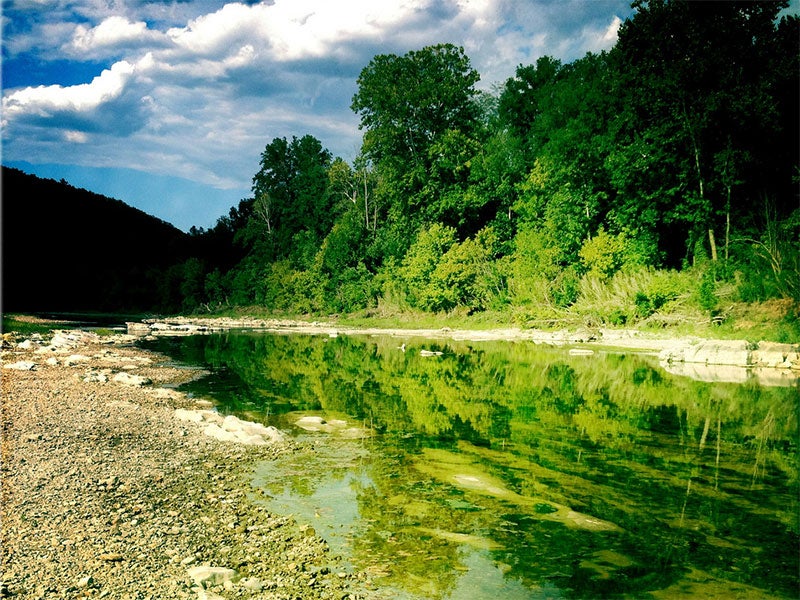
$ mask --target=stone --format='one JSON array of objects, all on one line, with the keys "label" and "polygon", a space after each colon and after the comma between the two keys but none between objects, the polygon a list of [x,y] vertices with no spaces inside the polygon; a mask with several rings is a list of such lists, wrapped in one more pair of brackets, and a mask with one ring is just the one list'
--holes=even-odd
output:
[{"label": "stone", "polygon": [[191,410],[179,408],[175,410],[175,417],[180,420],[199,423],[203,422],[203,415],[198,411]]},{"label": "stone", "polygon": [[121,554],[117,553],[105,553],[99,555],[97,559],[108,562],[120,562],[125,558]]},{"label": "stone", "polygon": [[256,593],[261,591],[265,587],[265,583],[259,579],[255,577],[249,577],[241,580],[240,585],[246,590],[252,593]]},{"label": "stone", "polygon": [[26,371],[31,371],[36,367],[36,363],[29,361],[24,361],[17,361],[19,362],[5,364],[3,368],[8,369]]},{"label": "stone", "polygon": [[203,588],[219,585],[224,585],[226,581],[233,581],[235,574],[235,570],[224,567],[218,567],[201,565],[189,568],[187,572],[189,576],[196,585]]},{"label": "stone", "polygon": [[149,384],[150,380],[142,376],[136,375],[132,375],[128,373],[124,372],[120,372],[114,376],[113,381],[126,385],[134,386],[139,387]]},{"label": "stone", "polygon": [[207,425],[203,431],[204,435],[226,442],[234,442],[249,445],[263,445],[285,441],[285,435],[274,427],[268,427],[261,424],[242,420],[234,416],[230,415],[224,418],[216,412],[208,410],[192,410],[179,408],[175,410],[174,414],[179,420]]},{"label": "stone", "polygon": [[322,426],[326,424],[325,420],[321,417],[317,416],[304,416],[297,420],[295,423],[297,426],[308,431],[319,431],[323,429]]},{"label": "stone", "polygon": [[83,381],[89,383],[108,383],[108,376],[101,372],[91,371],[83,377]]},{"label": "stone", "polygon": [[91,359],[87,356],[79,354],[73,354],[62,360],[65,366],[73,366],[80,363],[89,362]]}]

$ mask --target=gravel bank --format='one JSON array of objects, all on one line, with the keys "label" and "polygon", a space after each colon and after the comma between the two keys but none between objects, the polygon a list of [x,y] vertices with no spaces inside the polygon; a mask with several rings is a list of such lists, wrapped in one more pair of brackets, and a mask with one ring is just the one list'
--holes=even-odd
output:
[{"label": "gravel bank", "polygon": [[248,482],[254,463],[298,450],[291,440],[255,446],[217,440],[205,435],[200,424],[175,418],[175,410],[203,408],[183,395],[163,386],[194,377],[195,372],[156,365],[159,358],[133,347],[128,336],[99,337],[85,332],[63,332],[51,340],[4,337],[2,363],[2,481],[0,517],[2,521],[2,568],[0,598],[111,598],[116,599],[213,598],[365,598],[367,581],[349,572],[307,524],[295,522],[291,517],[270,514],[258,501]]}]

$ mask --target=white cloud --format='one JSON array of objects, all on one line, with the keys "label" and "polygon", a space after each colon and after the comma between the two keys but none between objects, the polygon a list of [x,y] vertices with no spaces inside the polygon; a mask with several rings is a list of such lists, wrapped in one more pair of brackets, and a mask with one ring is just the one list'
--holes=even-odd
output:
[{"label": "white cloud", "polygon": [[[39,52],[43,59],[88,58],[112,65],[89,82],[73,86],[39,85],[5,90],[3,100],[3,151],[8,160],[136,168],[146,172],[176,176],[219,188],[248,189],[263,147],[274,138],[311,133],[335,153],[352,159],[361,141],[356,118],[349,108],[359,72],[377,53],[402,53],[441,41],[463,45],[486,88],[513,75],[517,65],[530,63],[545,53],[567,60],[613,45],[620,22],[608,2],[577,0],[546,2],[503,0],[276,0],[268,4],[219,3],[209,0],[163,3],[116,0],[60,0],[26,10],[37,18],[2,41],[16,52]],[[629,0],[611,0],[614,8],[627,6]]]},{"label": "white cloud", "polygon": [[70,42],[63,45],[62,50],[67,54],[79,57],[84,59],[90,56],[107,56],[121,50],[133,47],[145,47],[160,43],[165,38],[163,34],[149,30],[146,23],[142,21],[132,22],[121,16],[112,16],[105,19],[97,26],[90,28],[83,24],[76,25]]},{"label": "white cloud", "polygon": [[87,143],[89,139],[88,135],[85,132],[72,130],[67,130],[63,132],[64,140],[67,142],[82,144]]},{"label": "white cloud", "polygon": [[81,112],[89,111],[120,95],[126,83],[134,71],[134,66],[126,61],[120,61],[93,79],[91,83],[65,87],[60,85],[30,87],[15,91],[3,98],[3,112],[7,119],[30,113],[46,116],[50,111],[70,110]]}]

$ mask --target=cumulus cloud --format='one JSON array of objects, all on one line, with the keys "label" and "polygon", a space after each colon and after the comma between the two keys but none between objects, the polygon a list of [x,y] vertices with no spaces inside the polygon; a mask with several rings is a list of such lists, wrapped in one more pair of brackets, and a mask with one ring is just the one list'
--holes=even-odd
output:
[{"label": "cumulus cloud", "polygon": [[629,0],[515,2],[511,0],[347,0],[278,0],[253,4],[234,2],[222,6],[210,0],[162,3],[133,0],[15,0],[5,14],[12,21],[2,42],[13,70],[15,54],[35,55],[42,64],[54,59],[96,59],[108,67],[86,83],[70,86],[35,84],[3,92],[3,150],[8,159],[124,167],[177,176],[216,187],[248,188],[262,150],[273,138],[312,133],[337,155],[353,158],[361,142],[356,117],[349,108],[359,71],[378,53],[403,53],[429,44],[449,42],[464,46],[486,87],[513,75],[517,64],[527,64],[546,53],[566,61],[612,45]]},{"label": "cumulus cloud", "polygon": [[71,40],[62,46],[62,50],[66,55],[79,57],[83,59],[91,57],[106,57],[137,48],[150,48],[167,43],[164,34],[149,30],[147,24],[143,21],[132,22],[121,16],[112,16],[105,19],[98,25],[94,27],[89,27],[83,24],[78,24],[74,29]]},{"label": "cumulus cloud", "polygon": [[86,112],[96,108],[100,105],[119,97],[127,81],[134,72],[134,66],[124,60],[113,65],[111,69],[105,70],[90,83],[66,87],[58,85],[30,87],[13,92],[3,98],[3,112],[7,120],[13,120],[17,115],[34,114],[45,116],[56,111],[68,110],[78,112]]}]

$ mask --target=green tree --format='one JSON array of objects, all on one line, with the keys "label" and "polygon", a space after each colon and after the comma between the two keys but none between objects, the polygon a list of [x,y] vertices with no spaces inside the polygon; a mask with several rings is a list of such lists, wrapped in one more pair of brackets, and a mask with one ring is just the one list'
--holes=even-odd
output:
[{"label": "green tree", "polygon": [[[255,200],[251,219],[260,234],[258,242],[269,260],[286,258],[293,254],[300,258],[312,255],[330,229],[336,217],[335,200],[328,192],[328,171],[331,165],[331,155],[315,137],[306,135],[301,138],[293,137],[290,143],[284,138],[275,138],[265,149],[261,156],[261,170],[253,177],[253,191]],[[298,244],[303,247],[298,253]]]},{"label": "green tree", "polygon": [[387,206],[387,227],[396,230],[404,244],[400,249],[404,252],[408,247],[408,241],[420,226],[441,217],[457,226],[465,182],[470,174],[467,167],[470,153],[478,149],[475,143],[480,130],[480,108],[474,87],[479,77],[462,49],[449,44],[440,44],[402,55],[378,55],[362,70],[358,80],[358,90],[353,99],[352,108],[360,117],[360,128],[365,131],[362,152],[364,158],[372,161],[379,181],[376,197]]},{"label": "green tree", "polygon": [[[683,228],[687,248],[693,248],[697,240],[703,238],[713,261],[719,257],[717,237],[732,213],[747,212],[750,198],[765,192],[763,179],[757,174],[758,155],[764,155],[765,140],[776,139],[782,128],[779,103],[770,87],[773,80],[769,67],[778,48],[776,17],[787,2],[688,2],[677,0],[641,0],[634,3],[636,14],[620,28],[615,54],[618,61],[619,92],[624,96],[625,110],[620,117],[620,143],[612,162],[628,221],[646,214],[656,228],[659,221]],[[731,184],[731,173],[750,173],[751,189],[736,190]],[[795,32],[794,55],[798,52]]]}]

